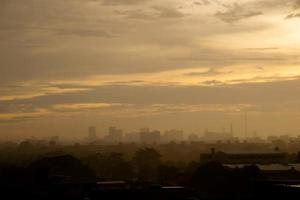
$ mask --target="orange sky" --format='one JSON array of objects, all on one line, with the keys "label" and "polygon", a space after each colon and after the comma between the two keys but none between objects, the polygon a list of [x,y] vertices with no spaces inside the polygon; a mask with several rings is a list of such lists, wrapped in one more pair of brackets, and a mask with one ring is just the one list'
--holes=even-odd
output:
[{"label": "orange sky", "polygon": [[117,125],[129,131],[148,126],[159,129],[178,128],[190,132],[201,133],[204,129],[221,130],[233,122],[238,136],[243,136],[243,116],[246,111],[249,115],[250,131],[255,132],[262,136],[273,134],[300,134],[300,65],[300,0],[294,0],[146,0],[31,0],[5,0],[0,2],[0,139],[24,138],[32,135],[42,137],[57,135],[68,137],[83,137],[89,125],[96,125],[103,134],[108,125]]}]

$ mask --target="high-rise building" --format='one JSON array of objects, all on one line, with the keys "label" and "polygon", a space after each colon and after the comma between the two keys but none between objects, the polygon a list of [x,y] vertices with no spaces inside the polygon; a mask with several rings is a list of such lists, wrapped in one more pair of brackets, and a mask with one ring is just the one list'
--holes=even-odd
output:
[{"label": "high-rise building", "polygon": [[50,136],[49,143],[51,146],[55,146],[55,145],[59,144],[59,136],[52,136],[51,138]]},{"label": "high-rise building", "polygon": [[196,142],[200,141],[200,139],[198,135],[196,134],[191,134],[188,136],[188,140],[191,142]]},{"label": "high-rise building", "polygon": [[88,129],[88,141],[91,142],[95,141],[97,138],[96,127],[92,126],[91,125]]},{"label": "high-rise building", "polygon": [[169,130],[165,131],[165,132],[162,138],[162,141],[166,143],[173,142],[179,142],[183,141],[183,131],[181,130]]},{"label": "high-rise building", "polygon": [[148,129],[141,129],[140,134],[140,140],[142,143],[149,144],[156,144],[160,143],[161,139],[161,136],[160,131],[151,131]]},{"label": "high-rise building", "polygon": [[140,141],[140,136],[138,132],[130,132],[132,133],[128,133],[124,134],[123,141],[123,142],[128,143],[139,143]]},{"label": "high-rise building", "polygon": [[123,130],[112,126],[113,127],[109,127],[108,131],[108,135],[104,138],[105,142],[112,144],[114,144],[119,143],[123,141]]},{"label": "high-rise building", "polygon": [[226,141],[230,141],[234,140],[234,138],[231,133],[232,132],[225,132],[227,131],[219,132],[205,131],[203,136],[202,139],[204,141],[209,142]]}]

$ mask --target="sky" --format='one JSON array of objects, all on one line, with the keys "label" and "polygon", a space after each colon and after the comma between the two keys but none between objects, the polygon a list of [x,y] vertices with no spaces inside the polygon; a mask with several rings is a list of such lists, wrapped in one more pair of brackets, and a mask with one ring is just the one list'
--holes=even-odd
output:
[{"label": "sky", "polygon": [[57,135],[68,138],[79,138],[87,135],[87,127],[92,125],[97,126],[99,134],[105,134],[108,126],[115,125],[127,131],[138,130],[141,126],[164,130],[173,128],[182,129],[189,133],[201,133],[206,129],[215,131],[228,130],[232,122],[235,136],[244,136],[244,117],[247,112],[250,134],[261,136],[286,134],[295,135],[300,134],[300,0],[124,0],[0,0],[0,140],[10,140],[34,136],[43,138],[52,135]]}]

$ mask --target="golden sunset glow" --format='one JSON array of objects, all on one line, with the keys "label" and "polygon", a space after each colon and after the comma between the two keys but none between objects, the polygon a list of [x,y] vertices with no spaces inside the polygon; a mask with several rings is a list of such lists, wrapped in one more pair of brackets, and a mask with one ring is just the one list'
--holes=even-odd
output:
[{"label": "golden sunset glow", "polygon": [[[275,132],[300,133],[300,127],[297,121],[300,117],[300,3],[296,0],[190,0],[186,1],[178,0],[57,0],[29,1],[11,0],[0,2],[0,127],[1,139],[34,135],[46,136],[52,133],[68,137],[77,136],[91,124],[101,123],[103,129],[110,125],[121,125],[127,130],[133,130],[145,126],[152,126],[161,129],[168,128],[172,125],[191,131],[201,131],[208,128],[218,131],[232,122],[236,124],[237,132],[242,131],[241,119],[245,112],[249,113],[252,131],[256,131],[264,135]],[[11,135],[4,134],[9,130]],[[276,118],[279,114],[283,119]],[[280,122],[274,123],[274,118]]]}]

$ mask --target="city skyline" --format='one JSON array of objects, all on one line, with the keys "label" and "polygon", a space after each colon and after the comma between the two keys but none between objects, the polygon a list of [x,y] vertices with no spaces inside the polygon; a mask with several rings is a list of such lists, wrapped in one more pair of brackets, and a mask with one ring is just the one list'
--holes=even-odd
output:
[{"label": "city skyline", "polygon": [[0,0],[0,183],[2,199],[83,200],[129,199],[134,200],[168,200],[291,199],[300,195],[300,0]]}]

